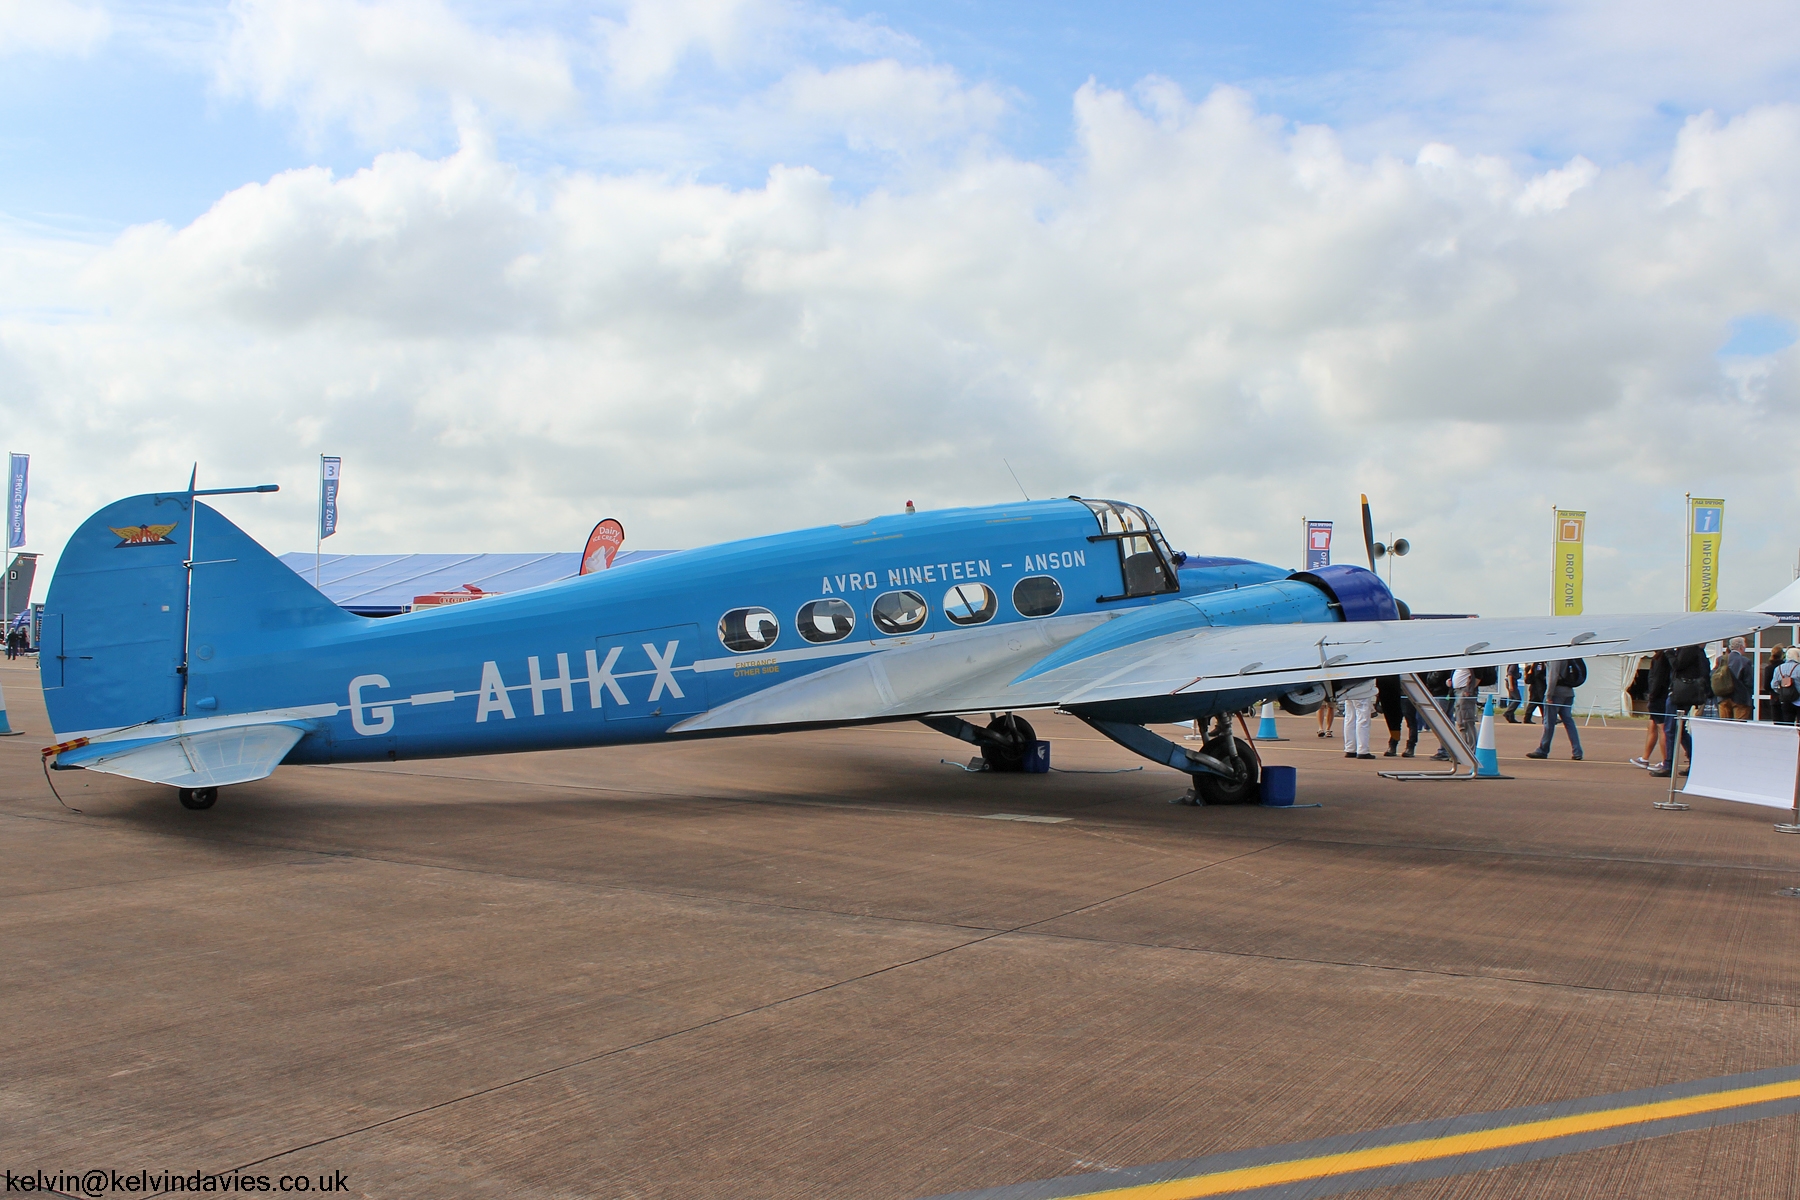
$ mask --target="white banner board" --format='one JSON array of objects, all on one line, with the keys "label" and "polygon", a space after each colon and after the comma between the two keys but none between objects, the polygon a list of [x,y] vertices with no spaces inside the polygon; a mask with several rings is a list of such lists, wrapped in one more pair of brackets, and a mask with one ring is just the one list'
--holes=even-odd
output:
[{"label": "white banner board", "polygon": [[1691,771],[1681,792],[1783,809],[1794,809],[1800,769],[1800,728],[1791,725],[1696,719],[1688,722],[1693,743]]}]

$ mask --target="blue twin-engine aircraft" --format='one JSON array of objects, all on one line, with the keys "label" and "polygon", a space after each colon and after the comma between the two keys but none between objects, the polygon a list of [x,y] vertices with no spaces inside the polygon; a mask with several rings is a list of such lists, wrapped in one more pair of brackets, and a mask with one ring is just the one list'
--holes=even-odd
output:
[{"label": "blue twin-engine aircraft", "polygon": [[[1232,732],[1231,717],[1268,698],[1305,714],[1350,680],[1437,668],[1628,652],[1704,642],[1771,623],[1753,613],[1412,621],[1373,572],[1344,564],[1301,573],[1249,561],[1173,554],[1149,514],[1125,502],[1076,498],[886,516],[691,550],[500,597],[377,620],[346,613],[198,497],[263,488],[199,490],[120,499],[87,519],[63,551],[43,612],[41,670],[47,708],[60,743],[44,753],[57,769],[85,768],[176,787],[187,808],[210,808],[221,786],[265,778],[278,766],[469,755],[914,720],[975,745],[994,769],[1021,769],[1035,736],[1020,712],[1053,708],[1076,716],[1129,750],[1192,775],[1198,799],[1227,804],[1254,798],[1260,770],[1254,744]],[[1197,751],[1167,740],[1145,725],[1196,720],[1206,732]]]}]

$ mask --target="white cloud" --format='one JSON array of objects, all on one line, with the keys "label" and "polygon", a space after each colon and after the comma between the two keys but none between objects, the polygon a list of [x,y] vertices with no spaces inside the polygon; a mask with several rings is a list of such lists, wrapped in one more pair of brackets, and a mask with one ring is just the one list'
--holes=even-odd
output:
[{"label": "white cloud", "polygon": [[1574,193],[1592,184],[1599,176],[1598,168],[1585,157],[1577,156],[1562,168],[1544,172],[1529,182],[1515,203],[1520,212],[1529,214],[1555,211],[1565,207]]},{"label": "white cloud", "polygon": [[[0,373],[38,443],[38,535],[49,541],[111,495],[184,478],[188,461],[239,483],[274,477],[300,490],[233,508],[279,550],[306,542],[313,453],[345,455],[345,549],[572,548],[600,513],[622,516],[636,545],[688,545],[896,509],[908,497],[929,506],[1007,499],[1006,457],[1035,494],[1115,494],[1147,503],[1184,548],[1292,561],[1301,513],[1353,519],[1355,493],[1370,492],[1380,525],[1419,547],[1399,568],[1400,591],[1424,609],[1540,612],[1549,577],[1544,518],[1553,502],[1589,510],[1594,610],[1678,604],[1680,494],[1728,497],[1727,600],[1750,604],[1785,581],[1796,473],[1789,456],[1747,448],[1800,440],[1793,349],[1766,358],[1755,379],[1728,377],[1714,353],[1740,313],[1800,314],[1800,194],[1786,174],[1800,157],[1800,120],[1783,106],[1688,125],[1664,174],[1578,162],[1536,177],[1441,144],[1408,159],[1351,155],[1330,128],[1291,128],[1227,88],[1196,102],[1153,80],[1133,96],[1090,85],[1075,97],[1076,149],[1057,170],[976,147],[913,183],[848,198],[809,167],[776,168],[760,187],[732,188],[658,176],[524,172],[477,138],[443,159],[389,153],[348,178],[304,169],[235,191],[188,227],[139,226],[103,248],[43,259],[54,278],[0,285],[84,296],[86,319],[49,321],[0,293]],[[871,100],[919,91],[926,131],[962,122],[954,79],[875,70],[814,81]]]},{"label": "white cloud", "polygon": [[343,120],[366,138],[379,138],[423,119],[440,119],[448,112],[472,107],[518,121],[539,122],[571,107],[576,95],[565,46],[554,34],[481,31],[457,15],[440,0],[232,0],[230,33],[218,67],[218,85],[229,95],[249,95],[267,107],[291,106],[313,127]]},{"label": "white cloud", "polygon": [[594,26],[609,85],[626,93],[652,91],[668,83],[688,60],[698,60],[729,74],[791,67],[808,49],[875,58],[901,53],[919,53],[917,41],[873,19],[850,19],[835,9],[793,0],[626,0],[617,16],[595,18]]},{"label": "white cloud", "polygon": [[86,54],[109,34],[112,22],[103,8],[80,5],[69,0],[0,0],[0,56],[15,53]]},{"label": "white cloud", "polygon": [[1304,97],[1344,127],[1355,145],[1400,150],[1434,138],[1493,153],[1566,158],[1579,152],[1601,163],[1660,156],[1670,128],[1686,114],[1712,108],[1738,112],[1792,93],[1800,72],[1800,8],[1787,0],[1724,0],[1702,5],[1676,0],[1553,0],[1531,5],[1442,5],[1403,0],[1363,11],[1354,24],[1364,35],[1342,68],[1313,76],[1269,81],[1270,92]]},{"label": "white cloud", "polygon": [[958,141],[992,130],[1007,111],[1007,102],[994,88],[984,85],[966,86],[956,72],[946,67],[909,67],[889,58],[824,70],[809,66],[794,70],[772,89],[766,103],[780,116],[782,128],[828,128],[841,134],[853,150],[891,153],[950,140]]},{"label": "white cloud", "polygon": [[751,41],[784,23],[787,6],[775,0],[633,0],[621,19],[598,18],[596,25],[613,84],[631,91],[663,82],[691,52],[702,52],[717,64],[730,66],[752,53]]}]

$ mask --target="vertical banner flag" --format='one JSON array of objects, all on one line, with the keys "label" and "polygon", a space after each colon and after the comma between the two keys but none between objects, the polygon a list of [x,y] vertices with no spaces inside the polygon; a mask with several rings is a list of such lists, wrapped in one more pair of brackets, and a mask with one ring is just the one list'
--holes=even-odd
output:
[{"label": "vertical banner flag", "polygon": [[1583,613],[1585,511],[1559,510],[1555,511],[1553,590],[1551,612],[1552,616],[1574,616]]},{"label": "vertical banner flag", "polygon": [[607,518],[598,523],[591,532],[585,548],[578,574],[583,575],[610,568],[625,536],[622,524],[615,519]]},{"label": "vertical banner flag", "polygon": [[7,549],[19,548],[26,543],[25,514],[28,486],[29,455],[10,454],[10,469],[8,490]]},{"label": "vertical banner flag", "polygon": [[1329,521],[1306,520],[1305,524],[1306,530],[1306,570],[1316,570],[1331,564],[1330,552],[1333,523]]},{"label": "vertical banner flag", "polygon": [[1717,610],[1718,598],[1719,558],[1722,540],[1722,523],[1723,499],[1709,499],[1695,498],[1690,495],[1688,499],[1688,529],[1687,612],[1709,612]]},{"label": "vertical banner flag", "polygon": [[341,458],[321,456],[321,471],[319,533],[321,539],[331,536],[335,533],[338,521],[337,500],[341,462]]}]

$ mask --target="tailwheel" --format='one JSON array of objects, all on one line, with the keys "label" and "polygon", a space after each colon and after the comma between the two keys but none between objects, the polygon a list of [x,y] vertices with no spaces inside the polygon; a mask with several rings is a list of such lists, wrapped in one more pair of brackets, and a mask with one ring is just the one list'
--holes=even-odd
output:
[{"label": "tailwheel", "polygon": [[184,788],[178,790],[179,800],[183,807],[190,810],[202,810],[211,808],[216,801],[218,788],[214,787],[196,789]]},{"label": "tailwheel", "polygon": [[[1234,778],[1229,779],[1210,773],[1195,773],[1193,777],[1197,797],[1207,805],[1231,805],[1257,803],[1259,799],[1260,763],[1253,744],[1233,734],[1222,734],[1204,742],[1203,751],[1211,757],[1231,763],[1235,770]],[[1235,760],[1228,757],[1231,752],[1227,747],[1227,737],[1234,739],[1236,753]]]},{"label": "tailwheel", "polygon": [[994,718],[987,727],[980,744],[981,755],[990,770],[998,772],[1022,772],[1036,742],[1035,731],[1027,721],[1013,713],[1007,713]]}]

